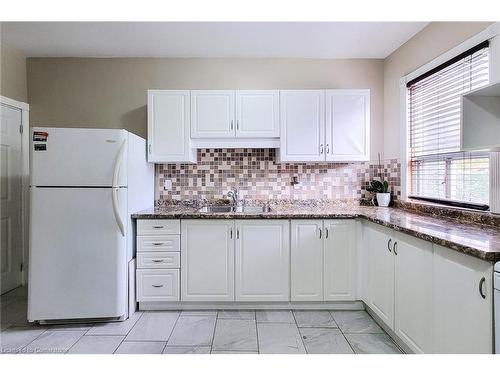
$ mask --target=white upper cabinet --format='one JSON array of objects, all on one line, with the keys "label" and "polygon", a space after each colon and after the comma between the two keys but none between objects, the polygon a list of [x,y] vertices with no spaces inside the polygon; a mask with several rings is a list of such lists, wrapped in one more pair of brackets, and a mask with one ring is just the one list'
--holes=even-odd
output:
[{"label": "white upper cabinet", "polygon": [[324,220],[324,299],[326,301],[354,301],[356,298],[356,246],[356,229],[354,220]]},{"label": "white upper cabinet", "polygon": [[359,90],[290,90],[280,91],[280,105],[281,147],[279,151],[279,158],[280,162],[329,161],[335,162],[356,161],[369,161],[370,125],[370,91],[366,89]]},{"label": "white upper cabinet", "polygon": [[433,302],[432,306],[433,346],[433,353],[452,353],[456,354],[465,353],[471,354],[478,353],[493,353],[493,318],[492,314],[493,308],[492,277],[493,271],[491,263],[439,246],[435,244],[433,262]]},{"label": "white upper cabinet", "polygon": [[190,140],[190,92],[182,90],[148,90],[148,162],[196,162],[196,150],[191,149]]},{"label": "white upper cabinet", "polygon": [[235,292],[237,301],[289,301],[289,259],[290,255],[289,238],[289,220],[235,220],[236,232],[235,279]]},{"label": "white upper cabinet", "polygon": [[294,161],[325,161],[325,155],[324,141],[325,133],[325,90],[282,90],[280,93],[280,107],[281,147],[279,153],[279,158],[281,162]]},{"label": "white upper cabinet", "polygon": [[231,90],[195,90],[191,92],[191,138],[232,138],[235,134],[235,91]]},{"label": "white upper cabinet", "polygon": [[395,332],[415,353],[428,353],[432,352],[432,307],[432,277],[433,247],[431,243],[398,232],[394,237],[393,252],[395,259]]},{"label": "white upper cabinet", "polygon": [[370,90],[326,90],[326,137],[325,152],[327,161],[368,161],[370,156],[369,153],[370,133]]},{"label": "white upper cabinet", "polygon": [[279,90],[241,90],[236,92],[236,137],[241,138],[268,138],[279,137],[280,132],[279,125]]}]

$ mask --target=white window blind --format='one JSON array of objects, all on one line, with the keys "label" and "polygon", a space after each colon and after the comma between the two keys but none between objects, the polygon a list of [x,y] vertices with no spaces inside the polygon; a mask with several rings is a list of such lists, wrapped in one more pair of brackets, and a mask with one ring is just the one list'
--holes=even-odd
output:
[{"label": "white window blind", "polygon": [[459,203],[487,205],[489,200],[489,157],[487,153],[460,152],[460,113],[461,95],[481,87],[489,83],[489,69],[488,44],[485,42],[442,65],[407,83],[408,95],[409,148],[410,196],[412,197]]}]

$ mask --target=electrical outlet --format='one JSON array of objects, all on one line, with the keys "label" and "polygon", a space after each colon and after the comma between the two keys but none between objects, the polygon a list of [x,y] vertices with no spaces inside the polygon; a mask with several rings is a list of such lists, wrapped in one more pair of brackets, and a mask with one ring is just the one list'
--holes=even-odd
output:
[{"label": "electrical outlet", "polygon": [[170,180],[164,180],[164,187],[163,185],[164,190],[171,190],[172,188],[172,181]]}]

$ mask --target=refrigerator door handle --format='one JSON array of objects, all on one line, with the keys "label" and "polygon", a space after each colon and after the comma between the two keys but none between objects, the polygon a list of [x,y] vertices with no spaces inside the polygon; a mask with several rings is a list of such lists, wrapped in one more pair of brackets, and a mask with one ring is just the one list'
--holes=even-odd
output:
[{"label": "refrigerator door handle", "polygon": [[125,149],[125,140],[124,140],[121,145],[116,158],[114,167],[112,185],[113,188],[118,187],[118,178],[120,169],[122,162],[123,156]]},{"label": "refrigerator door handle", "polygon": [[121,145],[117,155],[114,167],[112,185],[112,202],[113,210],[116,222],[120,230],[121,234],[125,237],[124,225],[119,213],[118,204],[117,191],[118,193],[118,177],[125,149],[125,139]]},{"label": "refrigerator door handle", "polygon": [[112,190],[112,205],[115,218],[117,224],[123,237],[125,237],[124,225],[119,213],[117,196],[118,188],[114,187],[110,190]]}]

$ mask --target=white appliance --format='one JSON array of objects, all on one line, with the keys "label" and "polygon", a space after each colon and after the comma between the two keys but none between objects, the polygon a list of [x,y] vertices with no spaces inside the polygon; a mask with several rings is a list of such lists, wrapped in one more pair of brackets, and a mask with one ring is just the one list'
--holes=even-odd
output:
[{"label": "white appliance", "polygon": [[125,320],[128,316],[128,264],[134,256],[134,230],[130,214],[152,206],[154,198],[154,165],[146,162],[146,141],[124,130],[103,129],[49,128],[33,128],[30,159],[31,167],[30,200],[30,244],[28,298],[28,321],[47,322],[65,320]]},{"label": "white appliance", "polygon": [[500,262],[497,262],[494,267],[494,312],[495,316],[494,321],[495,333],[494,331],[495,341],[495,353],[500,354]]}]

